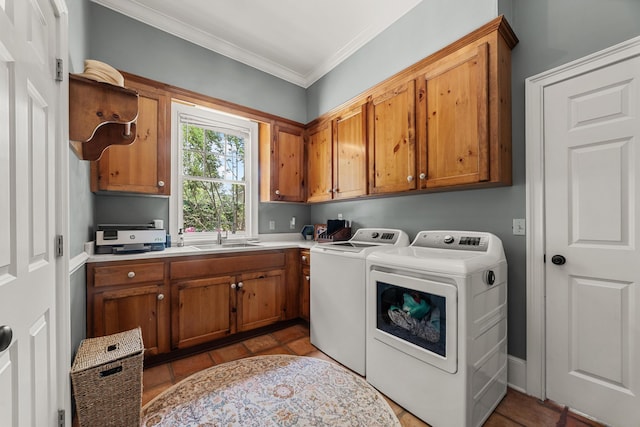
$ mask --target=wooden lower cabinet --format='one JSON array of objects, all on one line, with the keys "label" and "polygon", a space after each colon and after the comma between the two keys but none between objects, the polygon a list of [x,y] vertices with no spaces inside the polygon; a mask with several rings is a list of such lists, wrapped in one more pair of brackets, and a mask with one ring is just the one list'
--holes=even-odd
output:
[{"label": "wooden lower cabinet", "polygon": [[177,257],[137,261],[118,261],[87,264],[87,337],[94,337],[113,334],[141,326],[146,356],[153,356],[208,343],[242,332],[297,318],[299,314],[299,281],[300,263],[298,259],[299,249],[292,249]]},{"label": "wooden lower cabinet", "polygon": [[141,327],[146,356],[169,352],[169,306],[168,289],[165,283],[165,263],[156,262],[119,262],[95,264],[88,264],[87,271],[87,337],[94,337],[108,335]]},{"label": "wooden lower cabinet", "polygon": [[203,279],[190,280],[176,283],[171,285],[171,303],[172,319],[171,324],[172,348],[184,348],[200,344],[230,335],[235,330],[235,316],[231,316],[235,310],[235,291],[232,287],[235,279],[231,276],[223,276]]},{"label": "wooden lower cabinet", "polygon": [[299,284],[300,282],[300,317],[306,321],[310,321],[310,251],[306,249],[300,250],[300,260],[301,266]]},{"label": "wooden lower cabinet", "polygon": [[237,332],[246,331],[278,322],[284,318],[284,309],[283,305],[284,289],[284,270],[274,270],[266,272],[247,273],[239,276],[236,287],[237,295]]}]

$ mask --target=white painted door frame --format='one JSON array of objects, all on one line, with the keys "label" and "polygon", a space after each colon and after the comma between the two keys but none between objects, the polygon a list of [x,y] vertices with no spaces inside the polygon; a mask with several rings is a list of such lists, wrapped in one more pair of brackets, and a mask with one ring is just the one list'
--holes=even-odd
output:
[{"label": "white painted door frame", "polygon": [[526,201],[527,273],[527,335],[526,392],[541,399],[546,398],[545,360],[546,356],[545,307],[545,265],[543,261],[545,253],[544,158],[544,124],[543,119],[544,91],[546,87],[573,77],[631,57],[640,55],[640,36],[585,57],[526,79],[525,85],[526,97],[525,109],[526,125]]},{"label": "white painted door frame", "polygon": [[57,375],[57,402],[58,408],[66,413],[64,427],[71,427],[72,423],[71,414],[71,390],[70,373],[72,351],[71,346],[71,307],[70,274],[69,266],[70,252],[69,239],[70,235],[69,222],[69,122],[69,80],[68,76],[69,50],[69,11],[65,0],[50,0],[59,22],[58,33],[58,50],[56,57],[63,60],[62,74],[63,80],[58,84],[57,93],[58,123],[56,123],[56,178],[55,189],[57,202],[56,207],[56,235],[63,235],[63,256],[57,259],[56,294],[56,352],[57,366],[55,370]]}]

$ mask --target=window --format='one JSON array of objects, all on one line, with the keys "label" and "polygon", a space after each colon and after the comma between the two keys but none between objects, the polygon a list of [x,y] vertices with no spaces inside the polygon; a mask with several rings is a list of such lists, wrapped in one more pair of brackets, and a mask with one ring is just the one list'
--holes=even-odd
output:
[{"label": "window", "polygon": [[174,184],[170,200],[171,211],[170,220],[170,233],[176,237],[179,229],[183,229],[186,242],[206,241],[215,240],[219,229],[223,236],[230,238],[246,238],[257,234],[257,124],[249,120],[201,107],[174,102],[172,106],[172,180]]}]

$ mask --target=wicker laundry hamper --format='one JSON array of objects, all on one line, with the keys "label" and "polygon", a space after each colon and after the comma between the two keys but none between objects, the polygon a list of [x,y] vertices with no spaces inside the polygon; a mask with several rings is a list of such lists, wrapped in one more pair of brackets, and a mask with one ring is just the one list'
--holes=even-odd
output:
[{"label": "wicker laundry hamper", "polygon": [[115,426],[120,427],[139,426],[142,396],[143,346],[141,328],[102,337],[84,339],[81,343],[71,369],[71,377],[75,398],[78,420],[81,427],[98,426]]}]

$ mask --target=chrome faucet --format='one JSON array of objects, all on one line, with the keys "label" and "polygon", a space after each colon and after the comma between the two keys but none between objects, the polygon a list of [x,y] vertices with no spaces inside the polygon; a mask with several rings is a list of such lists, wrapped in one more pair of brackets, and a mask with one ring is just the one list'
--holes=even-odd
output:
[{"label": "chrome faucet", "polygon": [[217,237],[216,243],[219,245],[222,245],[223,240],[227,240],[225,239],[229,236],[228,235],[223,238],[221,232],[222,231],[221,226],[221,214],[219,214],[218,218]]}]

